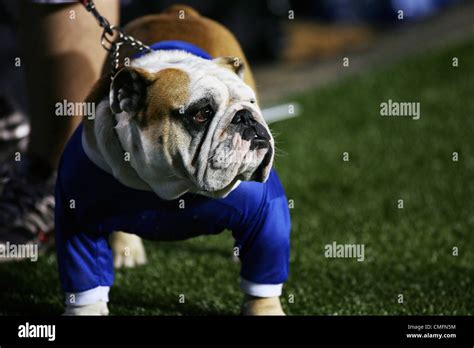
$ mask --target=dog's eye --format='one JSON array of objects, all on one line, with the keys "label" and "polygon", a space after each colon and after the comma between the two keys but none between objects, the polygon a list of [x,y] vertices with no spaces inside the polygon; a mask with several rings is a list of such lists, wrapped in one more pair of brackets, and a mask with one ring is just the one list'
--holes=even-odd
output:
[{"label": "dog's eye", "polygon": [[208,105],[201,109],[194,115],[193,120],[197,123],[202,124],[206,122],[213,117],[214,113],[213,109]]}]

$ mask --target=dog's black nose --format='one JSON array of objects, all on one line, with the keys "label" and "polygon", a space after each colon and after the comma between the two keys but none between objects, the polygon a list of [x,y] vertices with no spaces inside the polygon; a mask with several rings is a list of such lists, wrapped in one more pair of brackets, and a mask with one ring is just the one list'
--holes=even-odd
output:
[{"label": "dog's black nose", "polygon": [[247,126],[251,126],[256,123],[250,111],[246,109],[242,109],[242,110],[237,111],[233,118],[231,123],[236,124],[242,124]]},{"label": "dog's black nose", "polygon": [[267,147],[271,136],[263,125],[256,121],[252,114],[249,110],[243,109],[237,112],[234,116],[231,123],[235,124],[240,126],[239,132],[244,140],[251,141],[251,145],[250,149],[254,149],[258,148]]}]

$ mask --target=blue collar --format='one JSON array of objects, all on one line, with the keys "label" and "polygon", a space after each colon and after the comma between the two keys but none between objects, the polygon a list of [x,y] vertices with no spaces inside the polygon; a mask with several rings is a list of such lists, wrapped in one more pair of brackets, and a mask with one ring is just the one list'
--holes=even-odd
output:
[{"label": "blue collar", "polygon": [[[181,50],[202,58],[204,59],[211,60],[212,58],[207,52],[195,45],[188,42],[177,40],[168,40],[164,41],[157,42],[149,46],[153,51],[164,50]],[[146,52],[140,52],[132,56],[133,59],[136,59],[146,54]]]}]

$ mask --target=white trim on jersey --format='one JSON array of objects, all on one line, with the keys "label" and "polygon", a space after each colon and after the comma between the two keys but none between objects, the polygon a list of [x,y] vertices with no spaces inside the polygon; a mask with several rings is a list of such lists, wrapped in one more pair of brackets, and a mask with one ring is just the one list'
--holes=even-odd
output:
[{"label": "white trim on jersey", "polygon": [[240,281],[240,287],[244,293],[252,296],[263,297],[276,297],[280,296],[282,292],[282,288],[283,284],[262,284],[254,283],[245,279],[241,278]]},{"label": "white trim on jersey", "polygon": [[107,303],[109,300],[109,293],[110,287],[104,286],[99,286],[97,287],[83,292],[73,293],[66,293],[66,299],[65,303],[69,306],[84,306],[94,304],[100,301]]}]

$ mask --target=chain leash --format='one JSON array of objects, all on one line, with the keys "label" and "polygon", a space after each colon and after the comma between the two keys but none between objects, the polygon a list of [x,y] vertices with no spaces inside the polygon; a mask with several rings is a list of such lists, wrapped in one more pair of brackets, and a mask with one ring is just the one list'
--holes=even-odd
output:
[{"label": "chain leash", "polygon": [[100,14],[94,4],[93,0],[79,0],[79,2],[85,6],[86,10],[94,16],[98,23],[103,29],[100,42],[102,47],[109,52],[109,56],[111,67],[111,78],[113,79],[120,65],[120,46],[127,44],[139,52],[152,52],[151,48],[140,41],[129,35],[125,34],[121,28],[110,24],[108,20]]}]

